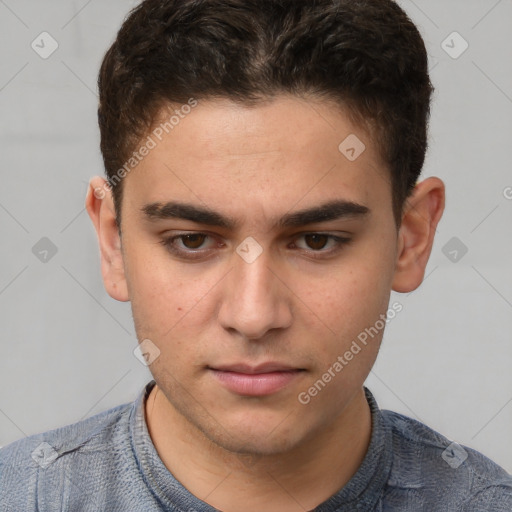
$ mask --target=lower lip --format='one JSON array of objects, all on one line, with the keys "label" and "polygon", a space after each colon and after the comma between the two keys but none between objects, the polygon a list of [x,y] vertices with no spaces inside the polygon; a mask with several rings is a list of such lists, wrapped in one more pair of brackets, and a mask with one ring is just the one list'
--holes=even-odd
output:
[{"label": "lower lip", "polygon": [[227,388],[231,391],[238,394],[248,396],[265,396],[277,392],[289,384],[301,374],[302,370],[284,371],[280,371],[257,374],[247,374],[228,371],[212,370],[211,371],[216,378]]}]

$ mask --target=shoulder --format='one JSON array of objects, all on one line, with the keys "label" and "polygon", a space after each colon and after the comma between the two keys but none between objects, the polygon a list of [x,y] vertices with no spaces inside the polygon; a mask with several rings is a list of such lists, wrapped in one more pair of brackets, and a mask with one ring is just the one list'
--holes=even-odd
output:
[{"label": "shoulder", "polygon": [[128,442],[129,417],[132,404],[127,403],[105,411],[84,420],[49,431],[32,435],[14,442],[0,449],[0,502],[6,505],[6,511],[25,510],[39,510],[39,504],[42,499],[59,510],[56,506],[63,498],[59,495],[71,482],[66,482],[72,473],[76,475],[81,473],[75,466],[83,465],[82,471],[92,471],[96,476],[98,471],[108,470],[104,462],[112,458],[108,453],[121,443]]},{"label": "shoulder", "polygon": [[512,511],[512,476],[500,466],[478,451],[467,446],[458,444],[421,422],[393,411],[383,410],[382,414],[391,431],[391,440],[393,447],[393,465],[388,485],[396,490],[405,491],[410,496],[421,496],[422,503],[436,506],[443,505],[439,510],[467,512]]}]

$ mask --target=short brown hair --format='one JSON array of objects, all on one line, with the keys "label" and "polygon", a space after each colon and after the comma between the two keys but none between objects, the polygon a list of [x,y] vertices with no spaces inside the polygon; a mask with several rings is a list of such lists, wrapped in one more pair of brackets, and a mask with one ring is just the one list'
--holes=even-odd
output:
[{"label": "short brown hair", "polygon": [[98,112],[102,153],[107,177],[113,192],[118,228],[121,224],[122,181],[114,182],[117,173],[130,158],[137,145],[149,131],[164,105],[188,104],[191,98],[204,99],[226,98],[250,106],[284,93],[336,101],[367,126],[371,126],[383,160],[388,165],[391,176],[394,217],[399,227],[405,201],[419,177],[425,158],[432,86],[429,78],[427,53],[419,31],[401,8],[393,0],[145,0],[130,12],[103,60],[98,79],[100,100]]}]

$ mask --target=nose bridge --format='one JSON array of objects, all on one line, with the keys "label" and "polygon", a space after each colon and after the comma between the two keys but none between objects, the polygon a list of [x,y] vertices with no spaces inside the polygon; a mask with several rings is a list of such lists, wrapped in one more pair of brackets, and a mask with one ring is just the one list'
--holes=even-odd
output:
[{"label": "nose bridge", "polygon": [[246,338],[255,339],[262,337],[268,329],[287,326],[291,317],[286,298],[286,287],[281,286],[271,267],[270,254],[260,246],[258,247],[250,241],[245,247],[243,242],[237,249],[238,254],[234,254],[234,267],[228,276],[230,281],[222,298],[222,302],[219,313],[219,319],[224,327],[234,329]]},{"label": "nose bridge", "polygon": [[243,302],[256,303],[262,301],[268,303],[271,295],[271,287],[270,276],[272,275],[268,267],[266,260],[260,257],[260,259],[250,263],[239,261],[236,265],[234,272],[236,293]]}]

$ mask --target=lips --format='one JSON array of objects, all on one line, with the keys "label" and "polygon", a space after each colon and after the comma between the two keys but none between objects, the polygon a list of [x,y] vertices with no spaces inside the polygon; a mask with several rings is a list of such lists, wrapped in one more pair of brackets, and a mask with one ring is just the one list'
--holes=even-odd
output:
[{"label": "lips", "polygon": [[222,366],[218,366],[214,368],[208,368],[212,375],[218,382],[230,391],[236,394],[246,396],[266,396],[277,392],[284,388],[301,376],[304,370],[279,363],[269,362],[255,366],[244,364],[238,364]]},{"label": "lips", "polygon": [[264,363],[256,366],[252,366],[245,364],[238,364],[226,366],[218,366],[212,369],[222,371],[227,371],[245,374],[261,374],[274,372],[291,371],[298,370],[300,369],[286,365],[278,363]]}]

